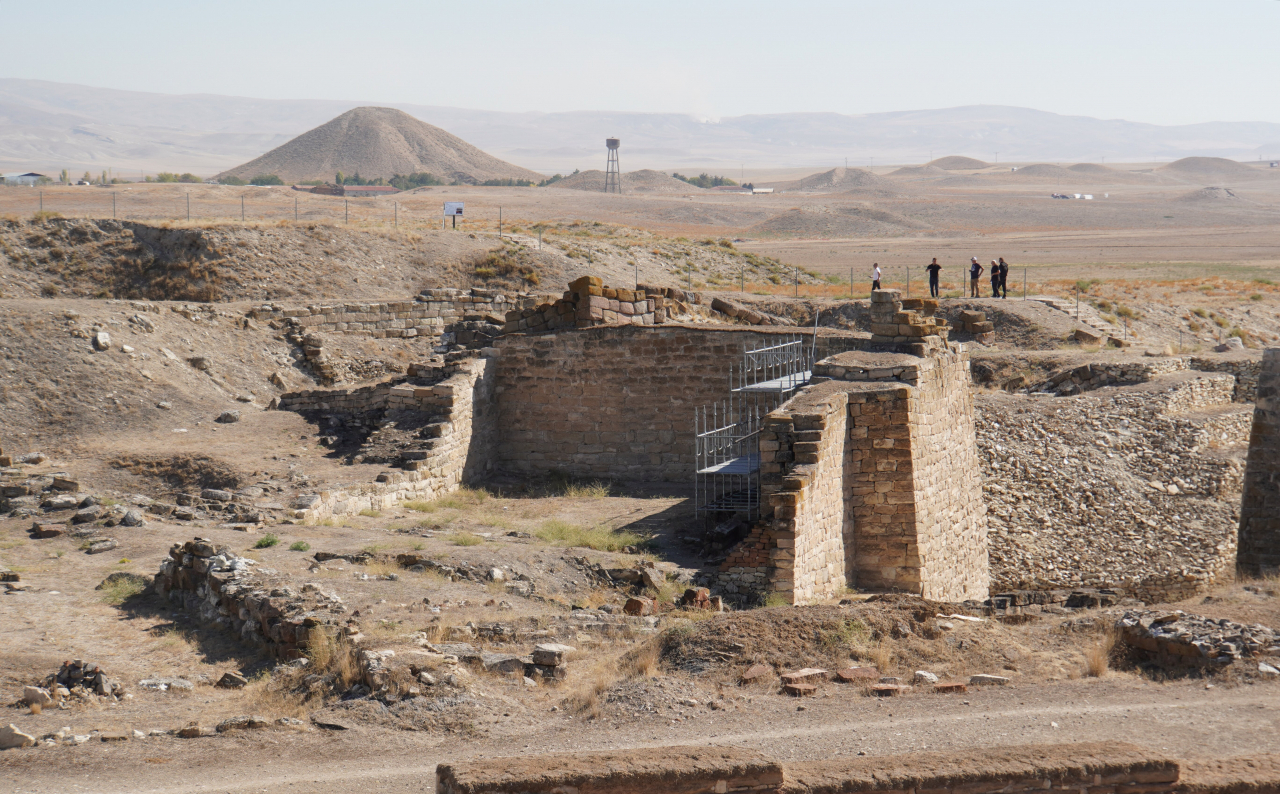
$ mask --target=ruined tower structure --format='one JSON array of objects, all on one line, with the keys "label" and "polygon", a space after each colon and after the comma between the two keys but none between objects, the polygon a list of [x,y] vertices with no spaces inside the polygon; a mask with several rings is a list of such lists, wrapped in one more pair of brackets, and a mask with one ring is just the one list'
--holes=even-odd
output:
[{"label": "ruined tower structure", "polygon": [[1242,572],[1249,575],[1271,574],[1280,571],[1280,347],[1265,350],[1259,377],[1244,483],[1237,555],[1237,565]]}]

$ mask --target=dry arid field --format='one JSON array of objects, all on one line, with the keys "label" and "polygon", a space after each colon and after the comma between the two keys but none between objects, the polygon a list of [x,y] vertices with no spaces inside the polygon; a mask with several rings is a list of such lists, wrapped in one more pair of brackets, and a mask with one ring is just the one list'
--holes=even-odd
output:
[{"label": "dry arid field", "polygon": [[[436,765],[571,751],[727,747],[763,753],[785,765],[920,752],[989,752],[1016,745],[1127,742],[1186,763],[1280,753],[1280,583],[1265,571],[1237,572],[1236,555],[1255,406],[1265,394],[1264,349],[1280,346],[1280,170],[1203,157],[1167,165],[939,164],[752,177],[772,195],[701,190],[651,171],[625,175],[623,195],[598,193],[590,171],[547,187],[429,186],[375,200],[322,196],[281,187],[152,184],[0,189],[0,728],[3,792],[436,791]],[[913,491],[920,519],[971,527],[963,550],[911,540],[904,561],[855,559],[874,511],[851,470],[831,475],[830,429],[893,399],[927,413],[932,366],[958,377],[938,415],[939,479]],[[726,399],[744,349],[800,337],[815,380],[779,411],[791,429],[761,443],[766,514],[706,520],[694,484],[693,408]],[[826,522],[849,559],[831,579],[801,567],[803,537]],[[1006,297],[968,296],[969,257],[1011,264]],[[925,264],[943,264],[940,302],[881,306],[927,296]],[[821,497],[847,511],[803,525],[796,516]],[[465,221],[445,229],[442,202],[465,201]],[[869,270],[878,261],[888,291],[872,300]]]}]

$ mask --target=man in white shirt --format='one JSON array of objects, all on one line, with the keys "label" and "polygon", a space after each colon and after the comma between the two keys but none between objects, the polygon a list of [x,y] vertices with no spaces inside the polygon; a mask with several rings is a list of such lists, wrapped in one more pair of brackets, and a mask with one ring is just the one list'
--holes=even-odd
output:
[{"label": "man in white shirt", "polygon": [[873,263],[873,271],[872,275],[873,281],[872,289],[873,291],[881,289],[881,269],[878,263]]}]

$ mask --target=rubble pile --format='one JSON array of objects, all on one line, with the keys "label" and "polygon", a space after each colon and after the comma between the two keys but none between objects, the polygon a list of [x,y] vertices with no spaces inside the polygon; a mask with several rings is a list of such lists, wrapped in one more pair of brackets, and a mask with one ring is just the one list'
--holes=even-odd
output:
[{"label": "rubble pile", "polygon": [[1115,623],[1125,644],[1147,653],[1158,665],[1175,667],[1222,667],[1244,659],[1280,656],[1280,632],[1258,624],[1246,625],[1223,619],[1214,619],[1186,613],[1181,610],[1167,611],[1131,610],[1124,613]]},{"label": "rubble pile", "polygon": [[157,594],[181,605],[204,621],[227,627],[247,641],[262,645],[272,657],[288,661],[301,657],[308,642],[322,635],[333,637],[344,631],[337,616],[347,611],[338,595],[323,592],[319,585],[305,584],[297,591],[285,584],[270,580],[275,572],[268,569],[254,569],[255,561],[238,556],[224,547],[216,547],[207,539],[197,538],[182,544],[174,544],[167,559],[162,562],[155,580]]},{"label": "rubble pile", "polygon": [[988,516],[992,591],[1031,589],[1120,588],[1145,602],[1182,599],[1201,592],[1233,567],[1242,464],[1239,453],[1247,439],[1247,407],[1236,404],[1195,414],[1167,414],[1165,409],[1179,394],[1141,386],[1103,396],[1088,394],[1066,399],[1031,400],[997,393],[977,396],[977,436]]}]

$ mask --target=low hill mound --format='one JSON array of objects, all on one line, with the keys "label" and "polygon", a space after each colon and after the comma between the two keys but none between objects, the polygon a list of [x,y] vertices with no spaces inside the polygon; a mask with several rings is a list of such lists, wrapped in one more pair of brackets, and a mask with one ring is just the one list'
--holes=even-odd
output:
[{"label": "low hill mound", "polygon": [[949,172],[942,168],[932,165],[926,165],[922,166],[905,166],[897,169],[889,174],[888,177],[912,178],[946,176]]},{"label": "low hill mound", "polygon": [[838,167],[828,171],[810,175],[798,180],[767,185],[773,187],[780,192],[793,191],[816,192],[859,192],[867,190],[876,191],[891,191],[894,183],[865,169]]},{"label": "low hill mound", "polygon": [[1157,170],[1188,179],[1256,178],[1259,172],[1239,162],[1223,158],[1211,157],[1188,157],[1170,163]]},{"label": "low hill mound", "polygon": [[1015,172],[1011,172],[1011,176],[1020,179],[1043,181],[1052,181],[1064,178],[1075,178],[1077,175],[1071,171],[1058,165],[1042,163],[1021,167]]},{"label": "low hill mound", "polygon": [[[686,193],[703,189],[653,169],[643,169],[632,172],[626,172],[621,175],[622,193]],[[596,169],[581,172],[565,178],[551,185],[556,188],[603,192],[605,181],[605,172]]]},{"label": "low hill mound", "polygon": [[989,163],[973,158],[961,156],[947,156],[936,159],[926,164],[926,166],[933,166],[948,171],[961,170],[982,169],[989,167]]},{"label": "low hill mound", "polygon": [[1110,168],[1100,164],[1090,163],[1078,163],[1070,166],[1066,169],[1073,172],[1087,174],[1105,174],[1107,175],[1119,173],[1114,169]]},{"label": "low hill mound", "polygon": [[1235,202],[1244,203],[1248,201],[1242,198],[1229,188],[1213,187],[1206,187],[1176,197],[1174,200],[1195,203]]},{"label": "low hill mound", "polygon": [[817,237],[875,236],[894,236],[910,230],[928,228],[925,224],[900,214],[877,209],[866,205],[838,205],[834,206],[808,206],[789,210],[750,227],[748,232],[753,235],[767,235]]},{"label": "low hill mound", "polygon": [[471,184],[498,179],[542,181],[542,174],[506,162],[490,155],[442,129],[425,123],[395,108],[362,107],[353,109],[247,163],[219,174],[219,178],[232,176],[247,180],[262,174],[274,174],[287,184],[313,180],[332,180],[336,172],[368,178],[389,178],[396,174],[429,173],[444,181]]}]

